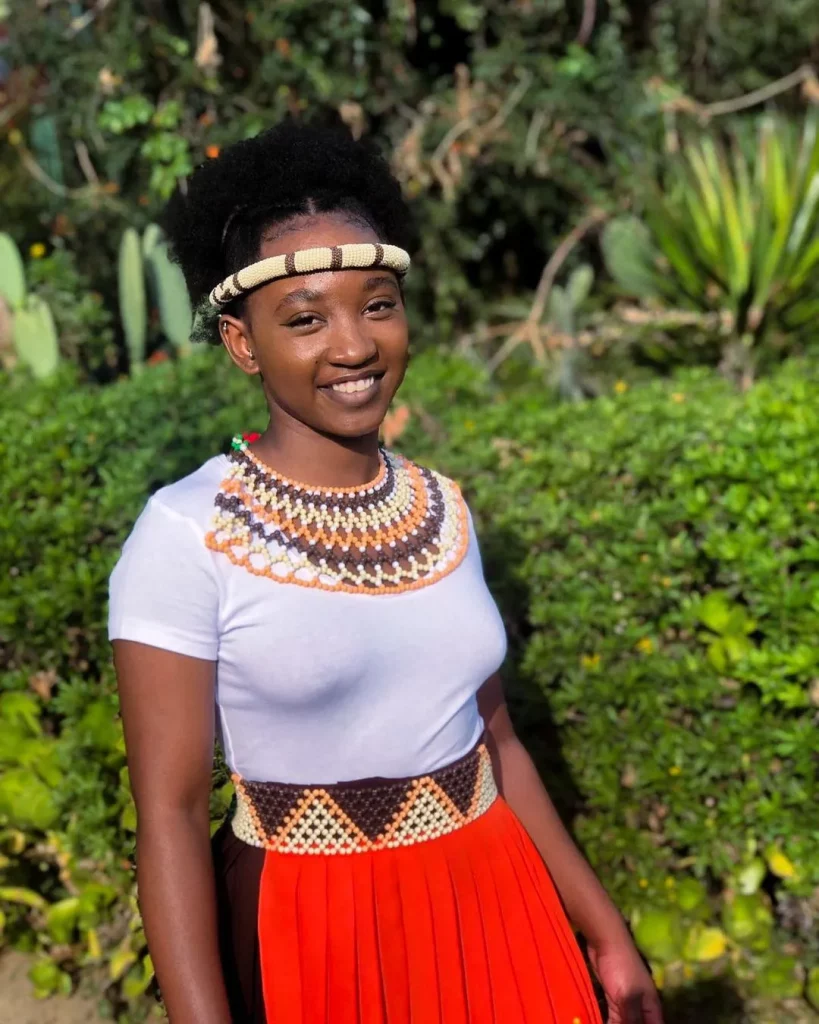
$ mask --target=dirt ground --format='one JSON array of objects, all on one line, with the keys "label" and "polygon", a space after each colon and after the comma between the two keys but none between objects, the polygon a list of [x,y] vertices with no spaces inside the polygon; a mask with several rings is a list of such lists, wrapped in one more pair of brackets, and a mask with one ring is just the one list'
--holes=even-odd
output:
[{"label": "dirt ground", "polygon": [[0,954],[0,1024],[102,1024],[102,1018],[98,1017],[94,1002],[80,996],[62,997],[40,1000],[33,998],[31,984],[27,977],[30,958],[12,951]]}]

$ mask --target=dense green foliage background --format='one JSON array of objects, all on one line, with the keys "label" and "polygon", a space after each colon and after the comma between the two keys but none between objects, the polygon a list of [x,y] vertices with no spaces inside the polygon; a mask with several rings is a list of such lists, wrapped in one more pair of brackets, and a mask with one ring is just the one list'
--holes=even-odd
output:
[{"label": "dense green foliage background", "polygon": [[[816,114],[819,7],[811,0],[654,1],[444,0],[250,2],[177,0],[9,1],[11,77],[0,95],[2,225],[24,253],[27,292],[52,310],[62,361],[57,373],[36,381],[19,366],[19,339],[0,302],[0,941],[38,952],[32,976],[38,994],[66,991],[84,977],[123,1021],[149,1013],[154,983],[132,885],[133,816],[105,627],[106,582],[120,546],[148,495],[225,447],[234,431],[264,426],[261,397],[218,352],[182,353],[150,309],[145,372],[127,353],[116,260],[124,230],[147,228],[176,182],[228,144],[294,112],[337,118],[378,138],[417,211],[422,241],[408,287],[416,353],[393,429],[400,449],[461,480],[477,518],[487,572],[513,639],[507,681],[517,721],[574,832],[624,911],[665,992],[670,1023],[814,1021],[819,1010],[819,834],[815,816],[819,711],[818,365],[819,155]],[[215,771],[213,821],[223,815],[230,789]]]},{"label": "dense green foliage background", "polygon": [[[517,719],[584,847],[630,919],[662,982],[723,978],[718,992],[727,1020],[740,1020],[727,978],[751,998],[798,996],[817,957],[816,934],[819,840],[815,824],[819,550],[815,527],[819,378],[811,366],[794,364],[743,397],[701,371],[580,406],[543,406],[537,377],[508,397],[495,391],[485,373],[458,357],[432,350],[415,360],[405,394],[411,417],[403,448],[461,479],[479,524],[487,570],[514,642],[508,680]],[[204,352],[103,389],[77,385],[70,371],[41,384],[6,383],[0,424],[0,565],[5,580],[0,609],[5,654],[0,699],[0,803],[8,941],[37,946],[70,970],[79,965],[106,969],[113,994],[135,997],[145,985],[144,942],[130,894],[133,819],[104,627],[106,581],[118,549],[148,493],[225,447],[233,431],[261,424],[260,396],[218,353]],[[214,813],[223,810],[227,792],[215,790]]]},{"label": "dense green foliage background", "polygon": [[[116,310],[116,251],[124,227],[145,227],[180,177],[234,139],[253,134],[292,111],[343,118],[355,133],[370,132],[382,143],[417,210],[423,237],[412,285],[419,340],[471,332],[479,321],[509,320],[508,310],[497,302],[533,289],[555,244],[591,210],[640,207],[646,176],[688,127],[712,123],[721,132],[731,117],[709,104],[740,97],[810,63],[818,48],[819,12],[812,0],[714,2],[710,0],[586,3],[557,0],[450,0],[444,3],[401,0],[344,4],[331,0],[294,0],[279,4],[214,2],[211,20],[196,0],[122,0],[105,4],[11,2],[11,77],[0,130],[13,145],[0,162],[5,225],[23,247],[39,243],[70,253],[78,274]],[[123,346],[115,353],[89,331],[83,363],[97,374],[125,365]],[[808,74],[775,97],[783,110],[799,111],[819,90]],[[600,263],[592,233],[573,258]],[[57,308],[55,316],[74,317],[69,308]]]}]

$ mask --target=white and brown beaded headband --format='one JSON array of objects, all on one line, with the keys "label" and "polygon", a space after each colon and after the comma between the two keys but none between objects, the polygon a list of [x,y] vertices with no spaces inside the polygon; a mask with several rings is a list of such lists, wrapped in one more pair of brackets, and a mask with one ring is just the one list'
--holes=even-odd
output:
[{"label": "white and brown beaded headband", "polygon": [[354,243],[300,250],[267,258],[247,266],[224,280],[209,293],[210,304],[218,309],[259,286],[281,278],[323,271],[333,271],[349,269],[367,269],[383,267],[394,271],[400,276],[405,275],[410,265],[410,257],[404,249],[388,244]]}]

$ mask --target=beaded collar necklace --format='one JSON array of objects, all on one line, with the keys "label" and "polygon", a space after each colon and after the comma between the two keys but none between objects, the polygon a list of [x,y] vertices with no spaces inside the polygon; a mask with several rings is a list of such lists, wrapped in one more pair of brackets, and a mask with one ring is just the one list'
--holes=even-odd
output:
[{"label": "beaded collar necklace", "polygon": [[206,545],[255,575],[280,582],[333,591],[374,594],[398,593],[430,585],[457,568],[469,547],[467,509],[456,483],[383,448],[378,476],[366,486],[349,488],[318,488],[296,483],[270,469],[248,449],[259,434],[234,437],[228,472],[218,491]]}]

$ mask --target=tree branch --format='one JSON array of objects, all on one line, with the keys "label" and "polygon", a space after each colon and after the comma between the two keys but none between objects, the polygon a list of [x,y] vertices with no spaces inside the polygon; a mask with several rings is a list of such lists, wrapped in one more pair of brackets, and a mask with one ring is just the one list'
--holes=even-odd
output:
[{"label": "tree branch", "polygon": [[735,99],[717,102],[701,107],[702,115],[708,118],[735,112],[755,106],[808,81],[817,81],[816,73],[812,65],[804,65],[793,72],[774,82]]},{"label": "tree branch", "polygon": [[585,47],[589,40],[593,32],[596,20],[596,0],[584,0],[584,5],[582,21],[575,40],[576,45]]},{"label": "tree branch", "polygon": [[545,358],[545,351],[540,336],[540,325],[550,293],[558,273],[566,259],[579,242],[594,228],[607,219],[608,215],[604,210],[596,209],[586,216],[559,244],[544,267],[529,314],[490,360],[488,366],[491,373],[523,342],[529,341],[541,361]]}]

